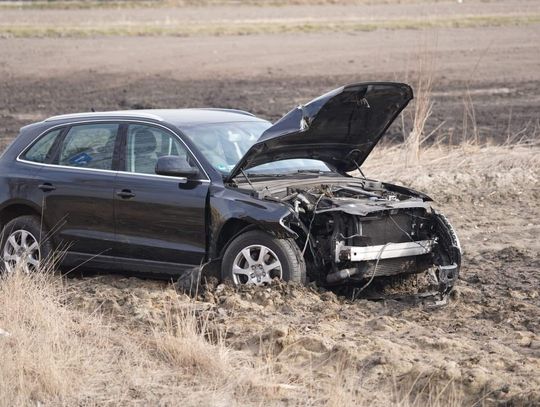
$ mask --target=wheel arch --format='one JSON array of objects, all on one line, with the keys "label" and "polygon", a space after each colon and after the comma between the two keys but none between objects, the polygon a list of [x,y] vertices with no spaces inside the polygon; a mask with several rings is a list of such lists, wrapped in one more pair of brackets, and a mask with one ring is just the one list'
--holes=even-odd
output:
[{"label": "wheel arch", "polygon": [[290,229],[289,224],[292,211],[286,204],[261,199],[228,187],[211,185],[207,205],[207,234],[208,262],[219,259],[229,242],[248,229],[257,229],[279,238],[297,237],[296,233]]},{"label": "wheel arch", "polygon": [[263,230],[255,224],[245,220],[237,218],[233,218],[228,220],[227,220],[221,228],[217,239],[215,243],[215,247],[214,252],[217,256],[221,257],[230,243],[238,236],[245,232],[249,230],[256,230],[254,229]]},{"label": "wheel arch", "polygon": [[23,216],[35,216],[40,219],[42,218],[41,209],[31,202],[21,201],[15,201],[7,204],[0,209],[0,229],[4,227],[8,223],[12,220],[18,217]]}]

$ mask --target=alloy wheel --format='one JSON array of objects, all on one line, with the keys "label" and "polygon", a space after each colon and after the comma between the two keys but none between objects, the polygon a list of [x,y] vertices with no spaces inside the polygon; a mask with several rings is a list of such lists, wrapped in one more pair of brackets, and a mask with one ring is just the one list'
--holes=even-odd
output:
[{"label": "alloy wheel", "polygon": [[269,248],[263,245],[250,245],[241,250],[237,255],[233,263],[233,282],[237,285],[243,285],[250,284],[261,285],[270,283],[275,278],[283,279],[282,265],[277,255]]},{"label": "alloy wheel", "polygon": [[2,258],[6,272],[12,272],[19,268],[25,272],[28,273],[35,271],[39,268],[41,253],[39,243],[33,234],[25,230],[18,230],[11,233],[4,243]]}]

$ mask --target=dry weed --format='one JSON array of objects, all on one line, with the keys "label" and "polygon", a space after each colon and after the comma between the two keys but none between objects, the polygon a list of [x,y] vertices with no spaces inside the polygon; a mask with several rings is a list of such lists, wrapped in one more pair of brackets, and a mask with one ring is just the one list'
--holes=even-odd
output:
[{"label": "dry weed", "polygon": [[[440,126],[427,135],[425,133],[426,123],[431,115],[433,106],[432,93],[435,76],[435,55],[433,50],[436,49],[436,44],[428,44],[427,37],[416,53],[411,81],[414,83],[414,98],[412,104],[412,111],[405,111],[401,116],[401,123],[403,135],[405,151],[405,163],[413,165],[419,162],[422,145],[438,130]],[[406,73],[406,79],[407,81],[410,73]]]},{"label": "dry weed", "polygon": [[[229,351],[224,343],[223,336],[220,332],[214,332],[209,328],[208,316],[198,319],[194,308],[183,308],[178,314],[167,313],[165,328],[153,328],[154,339],[153,343],[159,356],[174,367],[182,370],[186,373],[222,378],[232,374],[232,365]],[[208,341],[208,337],[213,337],[213,344]]]},{"label": "dry weed", "polygon": [[423,148],[420,161],[412,166],[405,163],[403,157],[403,150],[398,146],[375,149],[364,165],[365,171],[371,178],[400,183],[428,193],[438,202],[447,202],[465,199],[474,200],[478,199],[503,200],[513,197],[536,197],[540,175],[540,145],[534,143],[509,146],[505,146],[464,144],[460,146],[432,146]]},{"label": "dry weed", "polygon": [[80,392],[85,385],[85,381],[95,372],[93,359],[96,348],[102,345],[100,337],[96,331],[98,321],[93,318],[83,317],[66,309],[62,303],[63,293],[62,285],[54,275],[48,271],[34,274],[26,274],[21,271],[3,275],[0,280],[0,328],[9,334],[0,337],[0,405],[11,406],[28,405],[53,399],[63,404]]}]

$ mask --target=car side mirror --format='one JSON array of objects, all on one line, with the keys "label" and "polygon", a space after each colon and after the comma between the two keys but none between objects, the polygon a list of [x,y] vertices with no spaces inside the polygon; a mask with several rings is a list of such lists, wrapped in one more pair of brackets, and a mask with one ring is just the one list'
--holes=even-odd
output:
[{"label": "car side mirror", "polygon": [[159,175],[191,178],[199,174],[198,168],[191,166],[185,158],[178,156],[163,156],[158,159],[155,169],[155,173]]}]

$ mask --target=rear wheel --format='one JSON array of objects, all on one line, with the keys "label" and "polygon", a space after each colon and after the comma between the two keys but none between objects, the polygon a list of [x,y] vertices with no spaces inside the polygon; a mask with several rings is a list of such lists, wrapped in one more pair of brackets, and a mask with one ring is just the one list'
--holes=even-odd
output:
[{"label": "rear wheel", "polygon": [[51,243],[41,238],[47,234],[40,223],[39,218],[32,216],[23,216],[14,219],[5,225],[0,235],[0,268],[8,272],[12,272],[19,270],[28,273],[33,272],[38,270],[43,259],[47,258],[51,252]]},{"label": "rear wheel", "polygon": [[306,278],[306,271],[305,264],[300,251],[293,239],[278,239],[262,231],[254,230],[238,236],[229,246],[225,252],[222,264],[222,278],[231,280],[236,285],[261,285],[268,284],[275,279],[304,283]]}]

